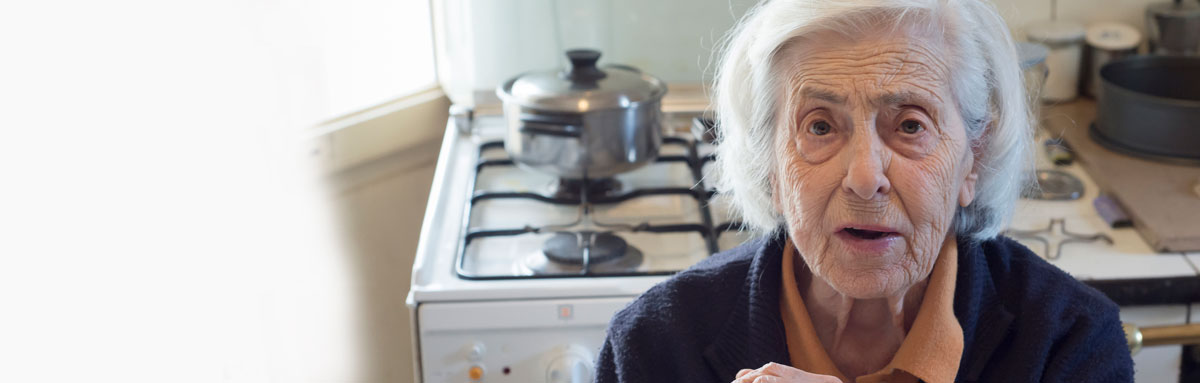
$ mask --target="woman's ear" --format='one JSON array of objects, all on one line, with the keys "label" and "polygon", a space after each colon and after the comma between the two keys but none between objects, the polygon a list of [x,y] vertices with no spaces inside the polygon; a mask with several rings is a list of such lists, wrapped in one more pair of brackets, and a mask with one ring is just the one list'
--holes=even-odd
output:
[{"label": "woman's ear", "polygon": [[959,192],[958,200],[960,207],[967,207],[974,200],[978,178],[978,166],[979,162],[977,156],[978,155],[974,149],[973,145],[968,145],[967,153],[964,155],[966,161],[969,161],[966,168],[970,169],[961,184]]},{"label": "woman's ear", "polygon": [[978,176],[978,172],[973,168],[962,183],[959,193],[959,205],[962,207],[968,207],[975,197],[975,193]]},{"label": "woman's ear", "polygon": [[782,215],[783,213],[781,206],[782,206],[779,197],[778,182],[777,184],[775,174],[773,171],[768,177],[768,189],[770,193],[772,208],[776,213]]}]

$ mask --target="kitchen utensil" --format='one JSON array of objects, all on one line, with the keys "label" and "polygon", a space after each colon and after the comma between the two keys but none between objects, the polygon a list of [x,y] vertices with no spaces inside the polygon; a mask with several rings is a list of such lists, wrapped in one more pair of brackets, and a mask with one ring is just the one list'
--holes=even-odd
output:
[{"label": "kitchen utensil", "polygon": [[1132,222],[1128,215],[1112,197],[1103,194],[1096,197],[1093,201],[1093,206],[1102,219],[1112,228],[1121,228],[1131,226]]},{"label": "kitchen utensil", "polygon": [[661,81],[632,67],[620,65],[596,66],[601,52],[581,49],[566,52],[572,67],[564,71],[539,72],[520,75],[500,85],[496,92],[503,101],[504,116],[509,126],[504,148],[518,165],[567,179],[599,179],[635,169],[656,159],[662,139],[662,123],[661,100],[667,91],[666,85]]},{"label": "kitchen utensil", "polygon": [[1098,142],[1111,149],[1133,155],[1171,162],[1200,164],[1200,129],[1196,124],[1200,119],[1200,57],[1164,56],[1135,56],[1105,65],[1101,71],[1102,95],[1099,101],[1097,119],[1091,130],[1092,137]]},{"label": "kitchen utensil", "polygon": [[1195,55],[1200,54],[1200,4],[1190,0],[1185,2],[1177,0],[1169,3],[1156,3],[1148,5],[1146,9],[1146,24],[1149,35],[1151,52],[1155,54],[1168,55]]},{"label": "kitchen utensil", "polygon": [[1055,166],[1066,166],[1072,164],[1074,161],[1074,157],[1065,142],[1060,138],[1054,138],[1043,141],[1043,146],[1047,157]]},{"label": "kitchen utensil", "polygon": [[1101,90],[1100,70],[1104,64],[1119,59],[1137,54],[1137,49],[1141,41],[1141,34],[1133,27],[1125,24],[1115,23],[1101,23],[1092,25],[1087,28],[1086,36],[1087,48],[1088,75],[1085,79],[1085,85],[1084,89],[1088,95],[1094,98],[1099,98]]},{"label": "kitchen utensil", "polygon": [[1085,32],[1084,27],[1079,23],[1067,21],[1046,21],[1032,24],[1027,27],[1027,37],[1030,42],[1039,43],[1046,46],[1049,50],[1046,62],[1049,72],[1041,94],[1041,100],[1050,102],[1067,101],[1075,98],[1078,94],[1078,85],[1082,48]]}]

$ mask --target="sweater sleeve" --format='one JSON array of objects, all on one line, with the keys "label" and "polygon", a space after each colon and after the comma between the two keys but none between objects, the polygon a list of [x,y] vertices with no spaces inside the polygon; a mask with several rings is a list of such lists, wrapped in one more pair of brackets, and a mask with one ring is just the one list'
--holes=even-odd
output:
[{"label": "sweater sleeve", "polygon": [[[648,334],[644,334],[645,327],[656,327],[654,321],[641,318],[636,314],[642,309],[635,304],[618,313],[611,322],[596,362],[596,383],[640,382],[661,381],[666,376],[654,376],[656,371],[649,366],[656,363],[666,367],[666,355],[655,356],[655,341],[647,338]],[[667,332],[665,328],[659,328],[657,332],[651,330],[650,334]]]},{"label": "sweater sleeve", "polygon": [[618,341],[614,340],[612,336],[607,336],[598,355],[596,362],[596,372],[595,383],[614,383],[621,382],[620,376],[624,373],[628,375],[628,372],[618,370],[619,366],[625,366],[626,364],[618,362],[613,348],[619,347]]},{"label": "sweater sleeve", "polygon": [[[645,303],[648,297],[644,297],[615,315],[610,323],[605,340],[597,357],[595,372],[596,383],[616,383],[681,381],[688,370],[692,370],[697,366],[693,363],[680,363],[680,358],[687,359],[688,352],[678,348],[687,340],[677,335],[677,329],[658,315],[653,315],[648,312],[649,308]],[[689,377],[688,381],[695,381],[694,377]]]},{"label": "sweater sleeve", "polygon": [[1133,382],[1133,364],[1118,314],[1118,308],[1110,302],[1106,304],[1093,306],[1093,311],[1079,316],[1066,335],[1053,346],[1042,380],[1044,382]]},{"label": "sweater sleeve", "polygon": [[665,293],[662,288],[652,290],[615,315],[611,321],[603,344],[595,362],[595,383],[683,382],[696,383],[712,382],[714,377],[704,360],[702,350],[707,338],[705,331],[681,317],[688,317],[673,301],[691,302]]}]

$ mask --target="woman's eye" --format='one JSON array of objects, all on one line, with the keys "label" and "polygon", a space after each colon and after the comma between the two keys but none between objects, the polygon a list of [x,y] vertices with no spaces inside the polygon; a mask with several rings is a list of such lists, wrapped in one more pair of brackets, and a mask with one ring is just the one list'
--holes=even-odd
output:
[{"label": "woman's eye", "polygon": [[916,134],[920,132],[925,129],[923,125],[919,122],[914,120],[904,120],[900,125],[900,129],[903,133],[908,134]]},{"label": "woman's eye", "polygon": [[829,133],[832,129],[831,125],[828,122],[819,120],[812,123],[809,128],[810,133],[815,134],[813,135],[821,136]]}]

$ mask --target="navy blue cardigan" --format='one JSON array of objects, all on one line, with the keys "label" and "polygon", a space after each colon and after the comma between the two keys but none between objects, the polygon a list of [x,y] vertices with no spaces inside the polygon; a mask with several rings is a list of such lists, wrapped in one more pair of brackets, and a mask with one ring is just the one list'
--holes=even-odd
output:
[{"label": "navy blue cardigan", "polygon": [[[1132,382],[1132,360],[1125,341],[1116,305],[1097,291],[1081,283],[1009,238],[999,238],[977,243],[960,238],[954,310],[964,332],[964,349],[956,381],[964,382]],[[734,249],[719,253],[651,289],[614,316],[596,364],[596,382],[731,382],[739,369],[760,367],[769,362],[790,364],[779,306],[783,236],[754,240]]]}]

